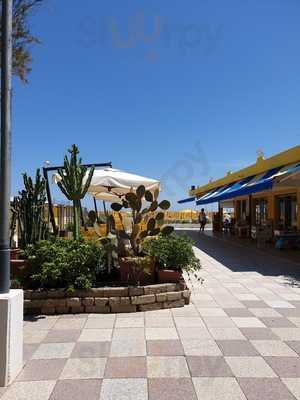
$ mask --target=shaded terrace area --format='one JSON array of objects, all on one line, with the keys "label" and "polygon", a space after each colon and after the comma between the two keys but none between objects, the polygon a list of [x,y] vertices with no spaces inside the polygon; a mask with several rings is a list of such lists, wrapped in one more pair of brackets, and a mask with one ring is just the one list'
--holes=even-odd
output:
[{"label": "shaded terrace area", "polygon": [[211,229],[202,234],[194,230],[182,230],[177,232],[188,234],[196,243],[198,248],[234,272],[255,271],[265,276],[271,276],[280,278],[281,283],[300,287],[300,255],[299,251],[288,251],[271,248],[258,249],[254,243],[246,239],[239,239],[228,235],[212,233]]}]

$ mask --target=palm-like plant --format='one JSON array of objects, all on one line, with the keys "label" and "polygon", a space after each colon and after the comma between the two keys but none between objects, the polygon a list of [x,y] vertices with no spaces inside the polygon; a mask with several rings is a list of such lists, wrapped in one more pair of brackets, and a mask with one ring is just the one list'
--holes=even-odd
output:
[{"label": "palm-like plant", "polygon": [[94,171],[94,167],[90,168],[87,178],[85,178],[89,167],[83,166],[81,158],[78,158],[79,151],[75,143],[70,150],[67,151],[70,153],[70,159],[68,159],[67,154],[64,158],[64,168],[58,169],[58,173],[61,179],[58,183],[58,186],[62,192],[67,198],[73,202],[73,236],[75,240],[79,240],[80,236],[80,202],[84,197],[90,185],[93,175]]}]

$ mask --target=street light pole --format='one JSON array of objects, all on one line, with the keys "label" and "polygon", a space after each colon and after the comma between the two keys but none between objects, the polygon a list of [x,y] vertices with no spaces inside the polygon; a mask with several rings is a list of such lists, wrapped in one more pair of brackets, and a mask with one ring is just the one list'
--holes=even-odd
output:
[{"label": "street light pole", "polygon": [[0,294],[8,293],[10,289],[10,243],[9,239],[10,235],[10,208],[11,162],[11,88],[12,66],[12,0],[2,0],[1,45],[1,133],[0,166]]}]

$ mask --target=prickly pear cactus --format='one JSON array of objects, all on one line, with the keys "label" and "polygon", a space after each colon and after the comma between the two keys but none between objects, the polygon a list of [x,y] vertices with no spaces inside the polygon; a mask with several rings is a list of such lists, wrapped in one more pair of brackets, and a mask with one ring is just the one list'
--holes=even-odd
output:
[{"label": "prickly pear cactus", "polygon": [[83,165],[81,158],[78,158],[79,151],[75,143],[70,150],[67,151],[70,153],[70,160],[66,155],[64,158],[64,168],[57,170],[61,180],[58,184],[58,186],[62,192],[67,198],[73,202],[73,218],[74,222],[73,227],[73,236],[75,240],[79,240],[80,236],[80,202],[85,196],[90,185],[93,175],[94,171],[94,167],[90,168],[87,178],[85,179],[86,173],[87,175],[88,168]]},{"label": "prickly pear cactus", "polygon": [[[128,233],[124,230],[118,231],[117,233],[120,238],[129,240],[132,248],[132,253],[137,257],[140,253],[140,244],[147,236],[154,236],[159,234],[168,235],[173,232],[173,227],[169,226],[163,226],[164,216],[164,212],[170,208],[170,203],[168,200],[158,201],[159,190],[157,190],[153,193],[145,189],[145,186],[139,186],[136,191],[127,193],[121,203],[114,203],[111,205],[112,211],[119,212],[123,209],[131,209],[132,225],[131,233]],[[148,204],[145,208],[142,208],[142,202],[144,199]],[[146,226],[146,229],[142,230],[140,226]]]}]

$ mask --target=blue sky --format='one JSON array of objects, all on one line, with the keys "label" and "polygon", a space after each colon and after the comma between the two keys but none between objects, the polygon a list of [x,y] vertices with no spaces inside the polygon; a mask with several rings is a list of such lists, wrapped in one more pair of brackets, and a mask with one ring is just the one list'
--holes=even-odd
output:
[{"label": "blue sky", "polygon": [[[162,179],[164,183],[164,195],[170,199],[175,207],[178,199],[185,197],[187,188],[192,184],[206,183],[208,179],[221,177],[229,170],[240,168],[255,161],[257,149],[263,149],[266,156],[299,144],[300,120],[300,0],[190,0],[186,3],[179,0],[144,0],[104,1],[45,0],[46,4],[31,19],[32,30],[43,42],[33,49],[33,69],[27,86],[14,81],[13,124],[13,193],[21,187],[21,172],[32,173],[48,159],[52,165],[61,164],[66,149],[73,143],[78,144],[85,162],[112,161],[115,167],[146,176]],[[61,196],[55,191],[55,199]]]}]

